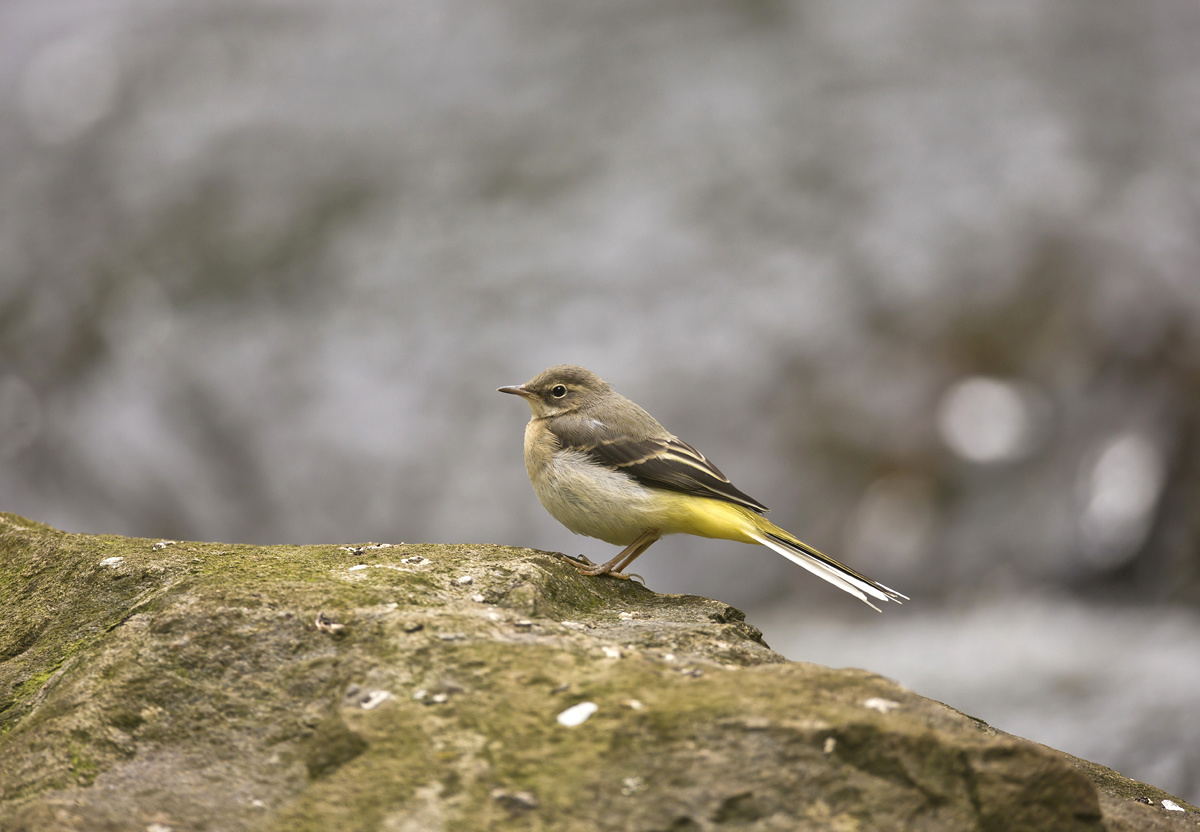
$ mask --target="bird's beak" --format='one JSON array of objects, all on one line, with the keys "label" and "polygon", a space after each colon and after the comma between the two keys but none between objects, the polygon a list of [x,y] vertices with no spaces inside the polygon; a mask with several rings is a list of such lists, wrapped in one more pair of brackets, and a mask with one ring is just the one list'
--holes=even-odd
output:
[{"label": "bird's beak", "polygon": [[533,397],[534,395],[531,391],[527,390],[522,384],[518,386],[508,386],[497,388],[497,391],[500,392],[518,395],[528,399]]}]

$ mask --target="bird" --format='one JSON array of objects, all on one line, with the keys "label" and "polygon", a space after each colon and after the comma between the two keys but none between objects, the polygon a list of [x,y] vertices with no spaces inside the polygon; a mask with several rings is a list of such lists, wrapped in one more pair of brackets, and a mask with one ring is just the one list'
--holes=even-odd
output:
[{"label": "bird", "polygon": [[572,532],[626,548],[604,564],[562,556],[583,575],[628,578],[624,571],[655,542],[666,535],[683,534],[764,545],[881,612],[871,600],[900,602],[909,598],[820,552],[764,517],[768,507],[736,488],[724,474],[699,451],[670,432],[643,408],[613,390],[608,383],[586,368],[564,363],[548,368],[524,384],[497,388],[499,392],[521,396],[533,412],[524,434],[524,461],[537,498],[551,515]]}]

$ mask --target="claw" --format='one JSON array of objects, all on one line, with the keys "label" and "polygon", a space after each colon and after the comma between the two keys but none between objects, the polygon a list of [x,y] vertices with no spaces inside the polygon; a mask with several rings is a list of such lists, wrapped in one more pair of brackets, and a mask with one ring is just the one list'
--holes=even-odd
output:
[{"label": "claw", "polygon": [[623,573],[612,571],[612,564],[595,564],[582,554],[577,557],[569,556],[562,553],[555,553],[562,559],[575,568],[579,574],[587,576],[610,576],[617,579],[630,580],[629,576]]},{"label": "claw", "polygon": [[603,564],[594,564],[585,556],[581,554],[576,558],[560,553],[556,553],[561,558],[569,563],[582,575],[591,576],[610,575],[615,578],[625,580],[630,580],[630,576],[617,570],[626,568],[651,545],[660,538],[658,529],[650,529],[643,533],[611,560]]}]

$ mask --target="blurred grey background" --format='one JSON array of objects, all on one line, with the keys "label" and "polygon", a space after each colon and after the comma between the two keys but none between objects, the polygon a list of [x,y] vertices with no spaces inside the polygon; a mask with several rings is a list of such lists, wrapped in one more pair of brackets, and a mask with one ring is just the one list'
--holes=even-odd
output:
[{"label": "blurred grey background", "polygon": [[762,548],[693,539],[666,539],[636,564],[653,590],[711,595],[738,605],[791,658],[871,668],[1008,730],[1096,760],[1200,803],[1200,176],[1200,6],[1189,0],[924,0],[587,3],[499,0],[185,3],[180,0],[11,0],[0,5],[0,507],[73,531],[244,542],[495,542],[610,557],[611,547],[566,533],[536,503],[521,461],[525,404],[493,392],[561,361],[588,365],[705,453],[789,530],[914,598],[880,616]]}]

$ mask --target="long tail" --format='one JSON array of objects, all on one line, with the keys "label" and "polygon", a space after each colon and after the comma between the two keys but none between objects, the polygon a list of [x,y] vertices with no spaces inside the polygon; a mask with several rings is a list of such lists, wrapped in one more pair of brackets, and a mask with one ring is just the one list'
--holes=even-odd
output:
[{"label": "long tail", "polygon": [[902,603],[900,599],[909,600],[906,596],[861,574],[798,540],[782,529],[760,516],[755,516],[757,529],[749,532],[751,537],[816,575],[859,599],[880,613],[879,609],[867,596],[883,601]]}]

